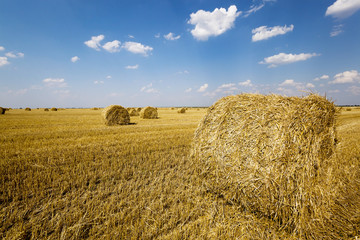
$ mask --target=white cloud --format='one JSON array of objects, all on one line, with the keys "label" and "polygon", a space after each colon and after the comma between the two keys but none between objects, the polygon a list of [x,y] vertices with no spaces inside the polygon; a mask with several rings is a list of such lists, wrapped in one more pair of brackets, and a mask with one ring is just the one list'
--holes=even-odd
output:
[{"label": "white cloud", "polygon": [[175,74],[189,74],[189,71],[185,70],[184,71],[180,71]]},{"label": "white cloud", "polygon": [[93,36],[92,35],[91,40],[85,41],[84,44],[91,48],[96,49],[94,50],[100,51],[100,42],[104,39],[104,35],[99,35],[97,36]]},{"label": "white cloud", "polygon": [[222,84],[222,85],[217,88],[220,89],[232,88],[236,86],[237,85],[233,83],[230,83],[226,84]]},{"label": "white cloud", "polygon": [[156,38],[160,38],[161,34],[160,36],[160,33],[158,33],[153,36]]},{"label": "white cloud", "polygon": [[307,83],[306,86],[306,88],[315,88],[315,85],[311,83]]},{"label": "white cloud", "polygon": [[293,31],[294,27],[294,25],[290,25],[288,28],[285,24],[285,26],[275,26],[273,27],[261,26],[252,30],[253,36],[252,35],[252,40],[253,42],[258,41],[265,40],[272,37],[285,34],[288,32]]},{"label": "white cloud", "polygon": [[198,92],[202,92],[206,91],[207,87],[208,89],[208,84],[206,83],[200,87],[197,91]]},{"label": "white cloud", "polygon": [[152,87],[152,83],[151,83],[147,85],[142,87],[140,90],[141,92],[152,93],[158,93],[160,92],[156,89]]},{"label": "white cloud", "polygon": [[327,16],[331,15],[330,16],[337,18],[345,18],[349,17],[354,14],[354,13],[360,9],[360,1],[358,0],[337,0],[337,1],[327,8],[325,15]]},{"label": "white cloud", "polygon": [[347,91],[352,93],[354,95],[360,95],[360,87],[356,86],[353,86],[349,87]]},{"label": "white cloud", "polygon": [[244,86],[248,87],[253,86],[250,79],[247,80],[243,82],[239,82],[238,85],[243,86]]},{"label": "white cloud", "polygon": [[129,38],[133,39],[136,38],[132,35],[128,35]]},{"label": "white cloud", "polygon": [[113,77],[109,75],[105,78],[110,79]]},{"label": "white cloud", "polygon": [[20,89],[15,91],[11,90],[8,90],[7,93],[10,94],[15,95],[19,96],[17,95],[22,95],[26,94],[29,90],[30,89]]},{"label": "white cloud", "polygon": [[340,73],[339,73],[334,76],[334,80],[329,82],[331,84],[351,83],[353,83],[357,81],[360,82],[360,74],[359,72],[355,70],[350,70],[352,71],[347,71]]},{"label": "white cloud", "polygon": [[121,42],[117,40],[113,40],[115,41],[105,43],[102,47],[107,51],[111,53],[118,52],[120,51],[120,46]]},{"label": "white cloud", "polygon": [[136,42],[125,42],[122,47],[123,48],[127,49],[126,50],[135,54],[141,54],[145,56],[148,56],[148,53],[152,51],[153,49],[152,47],[143,45],[143,44]]},{"label": "white cloud", "polygon": [[291,54],[279,53],[279,54],[265,58],[263,59],[265,60],[258,63],[263,64],[268,64],[269,66],[269,68],[276,67],[279,65],[292,63],[300,61],[304,61],[315,56],[319,56],[319,54],[313,53],[307,53],[295,54]]},{"label": "white cloud", "polygon": [[261,4],[257,6],[256,5],[252,5],[248,11],[246,11],[246,13],[244,15],[245,19],[247,17],[253,13],[254,13],[263,8],[265,5],[264,3]]},{"label": "white cloud", "polygon": [[192,88],[189,88],[184,91],[187,93],[188,93],[192,91]]},{"label": "white cloud", "polygon": [[313,80],[315,81],[325,80],[329,79],[329,76],[328,75],[323,75],[320,77],[318,77]]},{"label": "white cloud", "polygon": [[0,57],[0,67],[5,65],[9,64],[7,57]]},{"label": "white cloud", "polygon": [[94,84],[104,84],[104,81],[96,81],[98,80],[94,81]]},{"label": "white cloud", "polygon": [[237,6],[233,5],[226,10],[225,8],[216,9],[212,12],[201,10],[199,10],[195,13],[191,13],[190,17],[189,24],[195,25],[195,28],[191,32],[194,38],[198,40],[204,41],[208,40],[209,37],[214,36],[218,36],[224,33],[231,28],[232,28],[236,19],[241,13],[241,11],[237,12]]},{"label": "white cloud", "polygon": [[278,85],[281,86],[295,86],[298,84],[292,79],[288,79],[286,80],[280,84]]},{"label": "white cloud", "polygon": [[71,61],[74,63],[80,60],[81,59],[77,56],[75,56],[71,58]]},{"label": "white cloud", "polygon": [[173,40],[171,41],[176,40],[180,39],[181,36],[180,35],[176,36],[171,32],[170,32],[166,35],[164,35],[164,38],[167,40]]},{"label": "white cloud", "polygon": [[0,46],[0,51],[4,51],[6,49],[2,46]]},{"label": "white cloud", "polygon": [[47,78],[43,80],[43,82],[47,87],[56,88],[62,88],[67,87],[67,83],[65,82],[64,78]]},{"label": "white cloud", "polygon": [[335,25],[332,30],[330,34],[331,37],[333,37],[337,36],[343,32],[343,26],[345,25],[341,24],[337,24],[339,25]]},{"label": "white cloud", "polygon": [[24,53],[18,52],[20,53],[7,52],[9,53],[7,53],[4,55],[10,58],[23,58],[24,57]]},{"label": "white cloud", "polygon": [[133,66],[129,65],[124,68],[129,69],[133,70],[138,69],[139,65],[138,64],[134,65],[131,65]]}]

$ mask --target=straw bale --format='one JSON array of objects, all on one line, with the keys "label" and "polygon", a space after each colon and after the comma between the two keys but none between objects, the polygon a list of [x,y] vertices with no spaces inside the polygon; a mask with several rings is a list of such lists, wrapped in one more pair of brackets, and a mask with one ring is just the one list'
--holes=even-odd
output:
[{"label": "straw bale", "polygon": [[49,111],[49,109],[48,108],[44,108],[44,111]]},{"label": "straw bale", "polygon": [[134,108],[133,108],[128,111],[130,116],[139,116],[140,115],[138,111]]},{"label": "straw bale", "polygon": [[31,111],[31,108],[27,107],[26,109],[25,107],[25,111]]},{"label": "straw bale", "polygon": [[0,108],[0,114],[5,114],[6,109],[1,107]]},{"label": "straw bale", "polygon": [[182,108],[178,110],[178,113],[185,113],[186,111],[186,109],[184,108]]},{"label": "straw bale", "polygon": [[[281,225],[283,229],[293,232],[297,236],[304,237],[331,234],[321,230],[314,231],[323,227],[324,222],[331,222],[330,218],[337,214],[326,212],[329,196],[322,191],[328,189],[326,181],[319,178],[319,171],[327,168],[323,168],[334,153],[336,140],[335,121],[336,111],[333,103],[322,97],[312,94],[302,98],[296,97],[287,97],[276,95],[243,94],[222,98],[208,109],[207,113],[199,124],[193,139],[192,159],[198,167],[199,174],[204,177],[204,187],[209,191],[224,197],[229,201],[240,205],[245,211],[269,218]],[[332,222],[328,226],[336,224]]]},{"label": "straw bale", "polygon": [[149,106],[148,106],[144,108],[140,111],[140,117],[146,119],[154,119],[158,118],[158,116],[157,109]]},{"label": "straw bale", "polygon": [[53,111],[58,111],[58,109],[54,107],[49,110]]},{"label": "straw bale", "polygon": [[106,125],[110,126],[115,125],[126,125],[130,123],[130,116],[127,110],[123,107],[119,105],[111,105],[107,107],[102,111],[102,115]]},{"label": "straw bale", "polygon": [[140,107],[138,107],[137,110],[140,114],[140,111],[143,109]]}]

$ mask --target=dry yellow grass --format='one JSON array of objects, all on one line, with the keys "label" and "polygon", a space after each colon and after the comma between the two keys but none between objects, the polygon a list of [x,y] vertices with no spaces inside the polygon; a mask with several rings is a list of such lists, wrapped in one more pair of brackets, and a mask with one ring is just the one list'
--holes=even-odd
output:
[{"label": "dry yellow grass", "polygon": [[[16,109],[0,117],[0,239],[207,239],[291,239],[291,233],[286,231],[277,223],[265,217],[257,216],[220,196],[210,192],[203,186],[204,176],[197,174],[198,170],[189,158],[193,135],[198,123],[205,114],[205,110],[188,109],[186,119],[175,111],[158,109],[161,118],[157,120],[134,118],[134,125],[108,127],[103,125],[101,116],[98,111],[70,109],[56,112],[33,111],[29,113]],[[339,142],[336,152],[339,166],[346,165],[338,185],[352,183],[349,193],[338,200],[341,204],[348,198],[358,198],[359,192],[360,147],[358,143],[360,138],[360,110],[343,111],[339,117],[338,136]],[[354,239],[359,233],[359,224],[353,230],[353,235],[343,235],[341,239]],[[357,207],[343,204],[338,207],[351,208]],[[347,216],[350,221],[354,221],[358,216]]]}]

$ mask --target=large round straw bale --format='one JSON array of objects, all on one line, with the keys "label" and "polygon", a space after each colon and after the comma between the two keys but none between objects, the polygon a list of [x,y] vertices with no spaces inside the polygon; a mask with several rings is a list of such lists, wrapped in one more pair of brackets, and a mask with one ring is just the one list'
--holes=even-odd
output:
[{"label": "large round straw bale", "polygon": [[1,107],[0,108],[0,114],[5,114],[6,109]]},{"label": "large round straw bale", "polygon": [[140,115],[138,111],[135,109],[133,108],[128,111],[130,116],[139,116]]},{"label": "large round straw bale", "polygon": [[199,172],[204,178],[204,185],[208,191],[218,194],[241,206],[249,212],[272,219],[280,224],[286,229],[297,232],[301,234],[308,229],[310,224],[314,224],[314,214],[318,210],[319,196],[314,193],[319,188],[318,171],[322,166],[323,162],[335,152],[335,116],[336,112],[334,104],[323,97],[312,94],[303,98],[295,97],[285,97],[277,95],[242,94],[222,98],[208,109],[207,113],[199,124],[194,137],[192,155],[194,161],[199,167]]},{"label": "large round straw bale", "polygon": [[44,108],[44,111],[49,111],[49,109],[48,108]]},{"label": "large round straw bale", "polygon": [[182,108],[178,110],[178,113],[185,113],[186,111],[186,109],[184,108]]},{"label": "large round straw bale", "polygon": [[31,108],[27,107],[26,109],[25,107],[25,111],[31,111]]},{"label": "large round straw bale", "polygon": [[139,112],[143,109],[140,107],[138,107],[137,110]]},{"label": "large round straw bale", "polygon": [[104,119],[106,125],[112,126],[113,125],[126,125],[130,123],[130,117],[128,111],[123,107],[119,105],[111,105],[107,107],[102,111],[102,115]]},{"label": "large round straw bale", "polygon": [[154,119],[158,118],[158,116],[157,109],[149,106],[144,108],[140,111],[140,117],[146,119]]},{"label": "large round straw bale", "polygon": [[52,110],[50,111],[58,111],[58,109],[54,107],[50,109]]}]

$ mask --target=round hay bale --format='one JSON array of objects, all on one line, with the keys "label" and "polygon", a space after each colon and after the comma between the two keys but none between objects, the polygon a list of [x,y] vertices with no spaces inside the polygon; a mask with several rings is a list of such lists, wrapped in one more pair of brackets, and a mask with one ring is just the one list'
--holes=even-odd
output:
[{"label": "round hay bale", "polygon": [[0,114],[5,114],[6,109],[1,107],[0,108]]},{"label": "round hay bale", "polygon": [[49,111],[49,109],[48,108],[44,108],[44,111]]},{"label": "round hay bale", "polygon": [[132,108],[133,109],[129,110],[129,115],[132,116],[139,116],[140,115],[138,111],[136,109]]},{"label": "round hay bale", "polygon": [[107,107],[102,111],[102,115],[106,125],[110,126],[115,125],[126,125],[130,123],[130,116],[127,110],[123,107],[119,105],[111,105]]},{"label": "round hay bale", "polygon": [[94,108],[91,108],[91,110],[98,110],[100,109],[96,107],[92,107]]},{"label": "round hay bale", "polygon": [[238,204],[248,212],[261,216],[265,216],[279,223],[283,228],[301,235],[307,232],[317,224],[313,219],[323,216],[319,209],[325,205],[317,191],[324,186],[318,178],[318,172],[325,160],[329,159],[335,151],[336,134],[335,127],[335,105],[324,98],[313,94],[302,98],[296,97],[285,97],[277,95],[243,94],[222,98],[208,109],[207,113],[199,124],[193,139],[192,159],[196,165],[200,175],[204,177],[204,187],[209,191],[224,197],[231,202]]},{"label": "round hay bale", "polygon": [[178,110],[178,113],[185,113],[186,111],[186,109],[184,108],[182,108]]},{"label": "round hay bale", "polygon": [[144,108],[140,111],[140,117],[144,119],[154,119],[158,118],[158,116],[157,109],[149,106],[148,106]]},{"label": "round hay bale", "polygon": [[25,107],[25,111],[31,111],[31,108],[27,107],[26,109]]},{"label": "round hay bale", "polygon": [[50,111],[58,111],[58,109],[54,107],[50,109],[52,110]]},{"label": "round hay bale", "polygon": [[138,110],[139,114],[142,109],[140,106],[138,109],[137,107],[137,112]]}]

